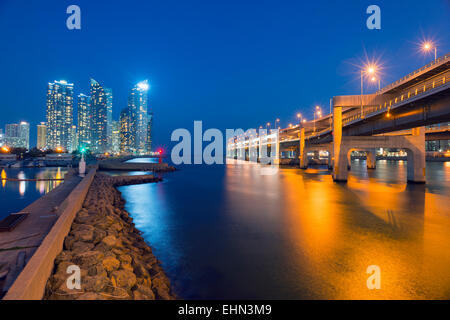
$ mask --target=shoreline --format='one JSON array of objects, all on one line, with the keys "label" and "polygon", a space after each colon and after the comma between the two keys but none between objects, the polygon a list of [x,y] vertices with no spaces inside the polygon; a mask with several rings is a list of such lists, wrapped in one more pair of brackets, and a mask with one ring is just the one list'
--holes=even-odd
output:
[{"label": "shoreline", "polygon": [[[158,182],[163,179],[151,175],[139,176],[111,176],[101,173],[97,173],[83,203],[82,209],[78,212],[72,224],[70,232],[64,240],[64,246],[62,252],[56,257],[51,275],[47,281],[45,293],[43,299],[58,300],[117,300],[171,300],[176,299],[171,287],[169,280],[161,266],[160,261],[153,255],[151,247],[147,244],[141,235],[141,231],[135,228],[133,220],[125,209],[125,202],[116,186],[141,183]],[[66,282],[71,274],[67,272],[67,268],[72,265],[79,266],[81,275],[81,289],[68,289]]]}]

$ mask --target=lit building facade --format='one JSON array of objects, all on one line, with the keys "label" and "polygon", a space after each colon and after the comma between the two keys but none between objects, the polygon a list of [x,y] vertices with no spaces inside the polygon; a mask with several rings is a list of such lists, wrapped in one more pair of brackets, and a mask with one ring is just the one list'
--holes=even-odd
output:
[{"label": "lit building facade", "polygon": [[112,118],[113,98],[113,92],[111,88],[104,88],[105,95],[106,99],[107,113],[107,149],[108,151],[112,151],[112,123],[113,119]]},{"label": "lit building facade", "polygon": [[78,145],[77,128],[75,125],[72,125],[70,132],[70,144],[68,150],[70,153],[77,150]]},{"label": "lit building facade", "polygon": [[130,133],[130,119],[129,110],[130,109],[126,108],[121,111],[120,116],[119,124],[120,132],[120,153],[127,154],[132,153],[133,148],[132,147],[133,143],[134,145],[134,140]]},{"label": "lit building facade", "polygon": [[91,99],[92,129],[91,127],[91,149],[93,153],[103,153],[107,151],[107,101],[105,92],[102,86],[98,82],[93,79],[91,79],[90,91]]},{"label": "lit building facade", "polygon": [[45,122],[41,122],[41,123],[37,125],[37,143],[36,145],[37,149],[43,150],[46,149],[47,145],[47,127]]},{"label": "lit building facade", "polygon": [[48,84],[47,95],[47,148],[54,149],[61,147],[66,150],[68,150],[70,146],[70,140],[71,128],[73,124],[73,84],[70,84],[63,80],[57,81]]},{"label": "lit building facade", "polygon": [[5,144],[11,147],[18,148],[24,148],[28,150],[30,146],[29,144],[30,130],[30,126],[28,122],[23,121],[18,124],[6,124],[5,130],[5,134],[4,141],[5,139]]},{"label": "lit building facade", "polygon": [[17,124],[6,124],[5,129],[5,144],[10,147],[15,147],[18,145],[19,135],[19,125]]},{"label": "lit building facade", "polygon": [[83,94],[79,94],[78,97],[77,119],[78,127],[78,146],[81,148],[89,148],[91,144],[91,128],[92,120],[90,102],[90,96]]},{"label": "lit building facade", "polygon": [[111,136],[111,152],[115,154],[119,153],[120,151],[120,122],[118,121],[112,121],[112,126],[111,124],[112,129]]},{"label": "lit building facade", "polygon": [[148,153],[147,145],[148,129],[148,92],[149,88],[148,81],[146,80],[139,83],[133,87],[130,93],[128,101],[128,105],[130,121],[129,125],[130,133],[134,138],[134,142],[131,148],[131,153],[144,154]]}]

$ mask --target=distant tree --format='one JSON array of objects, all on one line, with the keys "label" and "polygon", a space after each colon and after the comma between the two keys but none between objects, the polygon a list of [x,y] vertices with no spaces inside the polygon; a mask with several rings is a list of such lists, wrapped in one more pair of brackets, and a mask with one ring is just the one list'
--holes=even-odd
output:
[{"label": "distant tree", "polygon": [[25,154],[26,154],[27,150],[26,148],[16,147],[18,148],[11,148],[11,149],[10,153],[13,154],[17,155],[19,159],[23,159]]},{"label": "distant tree", "polygon": [[28,153],[24,156],[27,158],[31,158],[42,157],[46,154],[43,151],[35,147],[28,151]]}]

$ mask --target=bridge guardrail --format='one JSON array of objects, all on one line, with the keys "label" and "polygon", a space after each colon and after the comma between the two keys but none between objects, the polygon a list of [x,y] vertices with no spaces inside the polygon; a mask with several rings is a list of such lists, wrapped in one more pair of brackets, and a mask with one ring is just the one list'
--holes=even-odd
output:
[{"label": "bridge guardrail", "polygon": [[[419,85],[413,87],[406,92],[397,97],[386,100],[384,103],[377,106],[367,107],[363,107],[367,111],[363,113],[364,117],[369,116],[373,113],[382,110],[386,109],[389,111],[391,107],[395,107],[395,105],[402,102],[433,89],[443,85],[449,82],[450,76],[450,70],[439,76]],[[343,126],[353,121],[361,119],[361,112],[357,112],[357,113],[343,119]]]},{"label": "bridge guardrail", "polygon": [[385,91],[386,89],[390,89],[394,87],[400,83],[412,77],[418,73],[419,73],[433,66],[434,65],[450,59],[450,54],[447,54],[434,60],[430,63],[416,70],[396,81],[382,88],[378,91],[377,92]]}]

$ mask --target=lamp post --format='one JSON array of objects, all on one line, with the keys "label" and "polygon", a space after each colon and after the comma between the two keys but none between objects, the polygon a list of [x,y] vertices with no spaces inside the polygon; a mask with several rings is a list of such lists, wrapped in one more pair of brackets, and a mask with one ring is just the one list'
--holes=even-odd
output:
[{"label": "lamp post", "polygon": [[375,73],[376,69],[376,67],[372,65],[370,65],[365,68],[366,69],[361,69],[360,72],[361,91],[361,119],[363,116],[363,90],[364,74],[368,74],[371,75]]},{"label": "lamp post", "polygon": [[435,56],[434,60],[437,60],[437,46],[433,43],[429,41],[427,41],[423,43],[422,47],[423,51],[427,52],[434,48],[434,56]]},{"label": "lamp post", "polygon": [[297,113],[297,117],[299,122],[299,128],[300,128],[303,118],[302,114],[301,113]]},{"label": "lamp post", "polygon": [[316,106],[314,113],[314,127],[313,131],[315,134],[316,128],[316,122],[315,124],[316,118],[316,112],[319,118],[321,117],[321,111],[320,106]]},{"label": "lamp post", "polygon": [[371,79],[374,83],[377,79],[378,81],[378,91],[380,91],[381,87],[381,80],[380,78],[372,77]]}]

